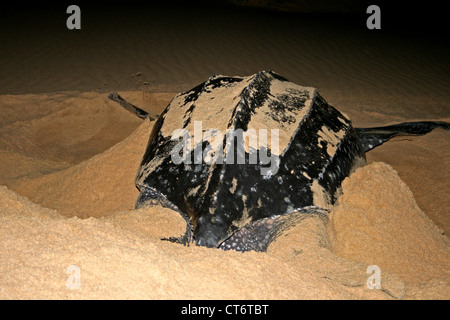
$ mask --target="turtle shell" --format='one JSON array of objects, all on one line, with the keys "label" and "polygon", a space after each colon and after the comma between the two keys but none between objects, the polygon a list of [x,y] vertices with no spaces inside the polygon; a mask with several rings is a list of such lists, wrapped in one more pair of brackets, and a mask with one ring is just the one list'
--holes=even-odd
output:
[{"label": "turtle shell", "polygon": [[211,76],[207,81],[188,91],[177,95],[166,108],[157,121],[151,134],[146,151],[136,177],[136,185],[142,191],[135,206],[139,207],[157,202],[178,210],[192,223],[194,240],[199,245],[216,247],[244,226],[255,221],[282,215],[307,207],[328,208],[333,204],[339,193],[341,182],[357,167],[365,163],[364,151],[349,119],[325,101],[314,88],[299,86],[271,71],[264,71],[248,77]]}]

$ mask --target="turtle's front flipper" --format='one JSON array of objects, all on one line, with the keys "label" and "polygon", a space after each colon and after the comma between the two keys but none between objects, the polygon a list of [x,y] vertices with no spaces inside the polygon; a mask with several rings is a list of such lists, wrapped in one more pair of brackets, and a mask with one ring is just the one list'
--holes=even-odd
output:
[{"label": "turtle's front flipper", "polygon": [[141,187],[139,196],[136,201],[135,208],[138,209],[147,206],[151,206],[160,205],[178,212],[183,217],[186,222],[186,231],[184,235],[179,237],[164,238],[161,240],[167,240],[173,242],[180,243],[184,245],[188,245],[193,242],[193,227],[191,222],[188,216],[179,210],[179,208],[171,202],[163,195],[157,191],[152,188],[148,187]]},{"label": "turtle's front flipper", "polygon": [[270,244],[286,230],[294,226],[302,220],[313,215],[320,216],[326,218],[329,212],[328,210],[314,207],[307,207],[284,215],[253,221],[243,227],[237,231],[219,245],[219,248],[225,250],[234,250],[242,252],[249,251],[257,251],[262,252],[266,251]]},{"label": "turtle's front flipper", "polygon": [[127,101],[121,97],[118,93],[115,92],[108,95],[109,99],[118,103],[124,108],[133,113],[139,117],[143,119],[149,118],[151,121],[156,120],[147,113],[147,112],[135,106]]},{"label": "turtle's front flipper", "polygon": [[421,121],[417,122],[407,122],[383,127],[365,128],[354,128],[360,140],[365,152],[366,152],[394,137],[400,135],[424,135],[436,128],[442,128],[450,131],[450,123],[439,121]]}]

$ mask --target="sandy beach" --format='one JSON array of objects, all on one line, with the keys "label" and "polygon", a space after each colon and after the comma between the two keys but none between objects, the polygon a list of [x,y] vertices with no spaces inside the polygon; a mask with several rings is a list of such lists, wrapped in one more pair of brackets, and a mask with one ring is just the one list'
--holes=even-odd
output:
[{"label": "sandy beach", "polygon": [[[450,131],[437,129],[425,136],[398,137],[367,153],[368,165],[359,169],[344,181],[341,196],[328,218],[310,217],[285,232],[264,252],[237,252],[193,246],[188,247],[160,240],[165,237],[179,236],[185,229],[185,222],[175,211],[160,207],[133,209],[138,193],[134,180],[154,122],[140,119],[107,98],[108,93],[116,91],[129,101],[153,115],[159,115],[177,93],[188,90],[215,74],[247,76],[262,70],[273,70],[295,83],[316,88],[327,101],[350,117],[355,127],[381,126],[407,121],[427,120],[450,121],[450,47],[436,36],[383,30],[367,30],[364,21],[343,19],[341,14],[317,14],[256,9],[234,5],[209,6],[172,6],[82,7],[82,30],[67,30],[65,7],[35,9],[12,14],[2,13],[0,71],[0,299],[374,299],[450,299],[450,293],[450,169]],[[377,266],[381,272],[381,289],[370,289],[367,284],[369,266]],[[81,281],[74,289],[74,275]]]}]

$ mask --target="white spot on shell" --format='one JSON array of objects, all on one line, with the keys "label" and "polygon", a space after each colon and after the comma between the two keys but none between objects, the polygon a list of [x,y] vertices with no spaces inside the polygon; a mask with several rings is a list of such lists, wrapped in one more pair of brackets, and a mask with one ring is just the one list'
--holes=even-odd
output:
[{"label": "white spot on shell", "polygon": [[229,190],[230,192],[230,193],[234,194],[236,190],[237,186],[237,179],[235,178],[233,178],[232,183],[232,185]]},{"label": "white spot on shell", "polygon": [[311,178],[306,172],[302,172],[303,176],[304,176],[309,180],[311,180]]}]

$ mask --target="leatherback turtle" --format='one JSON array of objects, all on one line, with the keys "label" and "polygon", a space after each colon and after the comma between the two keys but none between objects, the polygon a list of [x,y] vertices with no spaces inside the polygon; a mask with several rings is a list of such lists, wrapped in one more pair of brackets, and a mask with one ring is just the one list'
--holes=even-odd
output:
[{"label": "leatherback turtle", "polygon": [[[349,118],[327,103],[314,88],[300,86],[271,71],[263,71],[248,77],[215,75],[193,89],[175,96],[157,120],[151,133],[148,144],[136,177],[136,185],[140,192],[136,202],[136,208],[157,204],[177,210],[185,218],[187,227],[184,236],[170,240],[186,244],[194,242],[198,245],[225,249],[265,251],[270,243],[288,226],[307,214],[326,215],[340,193],[341,182],[357,168],[365,164],[365,152],[399,134],[426,134],[438,126],[450,130],[450,123],[425,121],[404,123],[376,128],[353,128]],[[116,92],[108,96],[142,118],[150,117],[146,112],[121,98]]]}]

